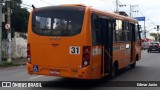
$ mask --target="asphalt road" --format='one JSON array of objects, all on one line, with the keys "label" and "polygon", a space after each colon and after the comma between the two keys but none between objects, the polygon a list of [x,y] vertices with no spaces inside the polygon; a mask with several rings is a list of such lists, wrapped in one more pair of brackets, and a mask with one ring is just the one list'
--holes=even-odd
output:
[{"label": "asphalt road", "polygon": [[[41,84],[46,87],[40,88],[0,88],[0,90],[10,90],[8,89],[17,90],[45,90],[43,89],[50,90],[72,90],[77,89],[82,90],[152,90],[160,90],[160,87],[107,87],[107,85],[112,85],[116,83],[115,81],[124,81],[118,83],[126,84],[131,83],[126,81],[160,81],[160,53],[152,52],[154,53],[147,53],[146,49],[145,51],[144,49],[142,52],[142,60],[138,62],[137,63],[136,68],[132,69],[131,69],[128,67],[122,70],[120,70],[120,74],[116,77],[113,79],[108,79],[104,78],[99,80],[93,80],[89,81],[70,79],[64,78],[39,75],[29,75],[26,73],[25,66],[14,67],[2,69],[0,69],[0,81],[46,81]],[[124,82],[125,81],[127,82]]]}]

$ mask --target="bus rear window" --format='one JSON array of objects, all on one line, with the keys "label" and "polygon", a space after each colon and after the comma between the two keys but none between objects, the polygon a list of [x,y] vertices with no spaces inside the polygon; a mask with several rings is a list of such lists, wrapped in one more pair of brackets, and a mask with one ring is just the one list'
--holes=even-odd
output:
[{"label": "bus rear window", "polygon": [[79,34],[81,32],[83,21],[85,8],[83,7],[71,7],[57,6],[51,7],[53,8],[49,7],[44,9],[39,9],[34,11],[33,13],[32,22],[32,26],[33,32],[39,35],[48,36],[71,36]]}]

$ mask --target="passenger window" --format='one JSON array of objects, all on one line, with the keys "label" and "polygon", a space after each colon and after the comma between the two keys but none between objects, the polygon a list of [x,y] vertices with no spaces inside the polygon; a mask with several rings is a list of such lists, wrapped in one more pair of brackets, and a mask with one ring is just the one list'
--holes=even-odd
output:
[{"label": "passenger window", "polygon": [[100,24],[99,20],[98,15],[96,15],[92,14],[92,18],[91,22],[92,28],[92,44],[95,45],[99,45],[101,43],[101,39],[100,36],[101,38],[100,33]]},{"label": "passenger window", "polygon": [[41,30],[51,29],[51,18],[49,17],[42,17],[36,16],[36,21],[37,27],[38,25]]},{"label": "passenger window", "polygon": [[116,20],[116,38],[117,42],[121,42],[124,41],[124,37],[122,29],[122,20]]},{"label": "passenger window", "polygon": [[44,17],[36,16],[36,24],[35,28],[37,28],[34,30],[40,30],[37,32],[41,33],[48,34],[50,33],[51,25],[51,18],[49,17]]},{"label": "passenger window", "polygon": [[113,43],[116,43],[116,33],[115,26],[116,28],[116,23],[114,21],[113,26]]},{"label": "passenger window", "polygon": [[129,22],[123,22],[123,27],[124,37],[124,41],[128,42],[132,40],[130,40],[131,32],[130,34],[131,28],[131,26]]},{"label": "passenger window", "polygon": [[135,31],[136,35],[135,33],[136,37],[135,38],[137,42],[140,42],[140,33],[138,28],[139,26],[137,23],[135,26]]}]

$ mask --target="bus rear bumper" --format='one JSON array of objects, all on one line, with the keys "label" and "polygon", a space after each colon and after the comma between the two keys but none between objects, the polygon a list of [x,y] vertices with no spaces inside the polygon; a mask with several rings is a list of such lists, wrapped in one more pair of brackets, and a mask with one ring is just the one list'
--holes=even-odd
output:
[{"label": "bus rear bumper", "polygon": [[91,75],[91,70],[89,66],[84,68],[60,68],[50,67],[40,66],[34,65],[27,63],[27,70],[28,74],[44,75],[49,76],[64,77],[70,78],[85,79],[93,79]]}]

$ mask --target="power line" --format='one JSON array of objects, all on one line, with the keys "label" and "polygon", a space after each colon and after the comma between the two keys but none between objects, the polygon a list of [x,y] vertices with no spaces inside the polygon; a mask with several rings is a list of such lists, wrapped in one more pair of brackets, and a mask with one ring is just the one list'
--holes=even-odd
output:
[{"label": "power line", "polygon": [[33,7],[31,5],[25,4],[20,4],[28,7]]},{"label": "power line", "polygon": [[43,0],[40,0],[40,1],[50,5],[54,5],[52,4],[51,4]]}]

